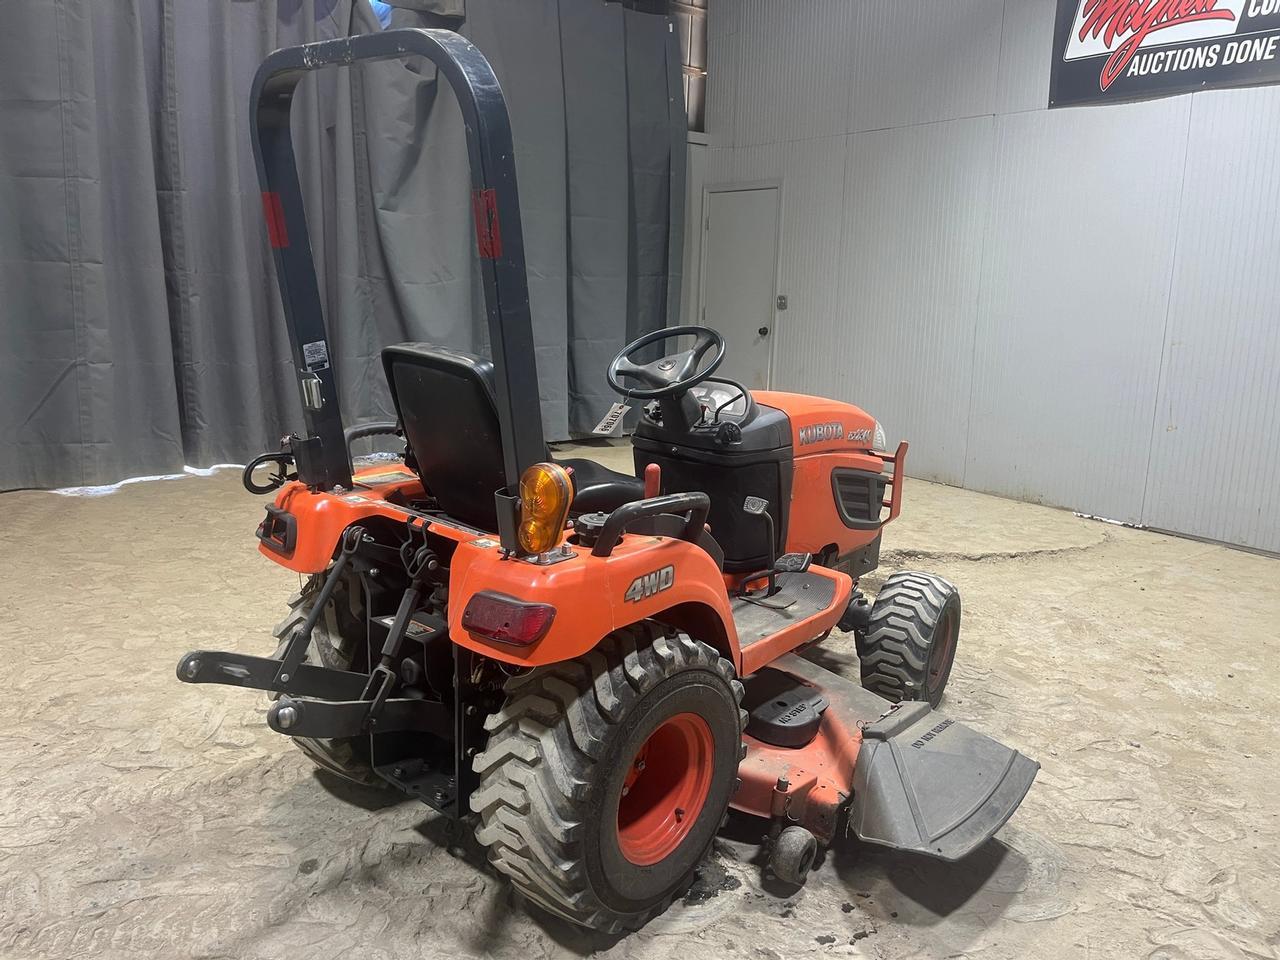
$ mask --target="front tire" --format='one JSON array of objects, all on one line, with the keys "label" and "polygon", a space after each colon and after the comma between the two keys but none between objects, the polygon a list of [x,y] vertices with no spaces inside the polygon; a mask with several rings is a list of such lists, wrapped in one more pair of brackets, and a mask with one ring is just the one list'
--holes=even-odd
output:
[{"label": "front tire", "polygon": [[908,700],[926,700],[936,709],[941,699],[953,665],[960,628],[961,608],[959,592],[949,581],[935,575],[917,572],[898,572],[886,579],[873,605],[865,633],[857,638],[857,643],[863,687],[893,702]]},{"label": "front tire", "polygon": [[582,658],[533,670],[506,683],[507,703],[485,722],[491,738],[473,763],[481,781],[470,802],[481,821],[475,834],[495,865],[530,901],[580,926],[611,932],[640,928],[691,882],[727,812],[743,750],[742,688],[730,664],[709,646],[683,635],[667,636],[656,624],[642,623],[614,632]]}]

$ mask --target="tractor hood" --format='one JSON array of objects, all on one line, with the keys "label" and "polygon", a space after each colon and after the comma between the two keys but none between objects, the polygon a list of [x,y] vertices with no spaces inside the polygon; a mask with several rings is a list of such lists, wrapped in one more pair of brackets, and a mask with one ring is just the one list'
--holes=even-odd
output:
[{"label": "tractor hood", "polygon": [[753,395],[758,404],[780,410],[789,418],[792,435],[791,441],[796,457],[830,451],[873,449],[876,441],[877,425],[875,418],[856,406],[838,401],[804,395],[769,391],[753,391]]}]

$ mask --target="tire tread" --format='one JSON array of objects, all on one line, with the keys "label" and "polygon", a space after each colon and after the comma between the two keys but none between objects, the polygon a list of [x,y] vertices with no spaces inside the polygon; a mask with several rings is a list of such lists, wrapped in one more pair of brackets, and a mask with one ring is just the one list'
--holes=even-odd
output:
[{"label": "tire tread", "polygon": [[[705,667],[726,681],[740,704],[743,690],[731,666],[712,647],[681,634],[669,638],[657,624],[642,622],[614,632],[581,659],[538,668],[507,683],[508,702],[485,721],[491,739],[472,765],[482,779],[470,802],[480,821],[475,837],[488,851],[490,861],[524,896],[547,911],[579,925],[612,933],[637,929],[666,908],[677,893],[693,879],[691,870],[661,902],[637,913],[620,914],[602,903],[587,882],[578,805],[585,798],[609,728],[622,720],[631,704],[667,677],[690,667]],[[558,718],[546,715],[548,702],[559,708]],[[740,734],[745,725],[745,714],[740,711]]]},{"label": "tire tread", "polygon": [[894,702],[924,698],[924,679],[935,631],[949,602],[959,603],[957,587],[937,575],[904,570],[890,576],[880,590],[873,605],[865,634],[857,638],[862,684],[864,688]]}]

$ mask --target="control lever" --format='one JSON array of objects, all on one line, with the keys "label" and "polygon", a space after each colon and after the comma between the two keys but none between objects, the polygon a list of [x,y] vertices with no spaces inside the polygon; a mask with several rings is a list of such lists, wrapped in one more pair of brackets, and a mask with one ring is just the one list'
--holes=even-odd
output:
[{"label": "control lever", "polygon": [[661,487],[661,468],[659,464],[651,463],[645,466],[643,481],[644,479],[644,499],[650,499],[660,495]]},{"label": "control lever", "polygon": [[754,496],[747,496],[743,505],[744,512],[750,515],[763,517],[766,522],[769,561],[768,570],[768,586],[766,596],[770,597],[777,593],[775,565],[775,531],[773,518],[768,511],[769,502],[762,498]]}]

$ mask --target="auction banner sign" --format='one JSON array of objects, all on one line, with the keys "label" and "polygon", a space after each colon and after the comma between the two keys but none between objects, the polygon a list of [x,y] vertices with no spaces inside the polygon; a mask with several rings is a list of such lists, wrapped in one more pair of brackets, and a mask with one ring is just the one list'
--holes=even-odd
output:
[{"label": "auction banner sign", "polygon": [[1253,85],[1280,82],[1280,0],[1058,0],[1049,107],[1146,99],[1223,86]]}]

